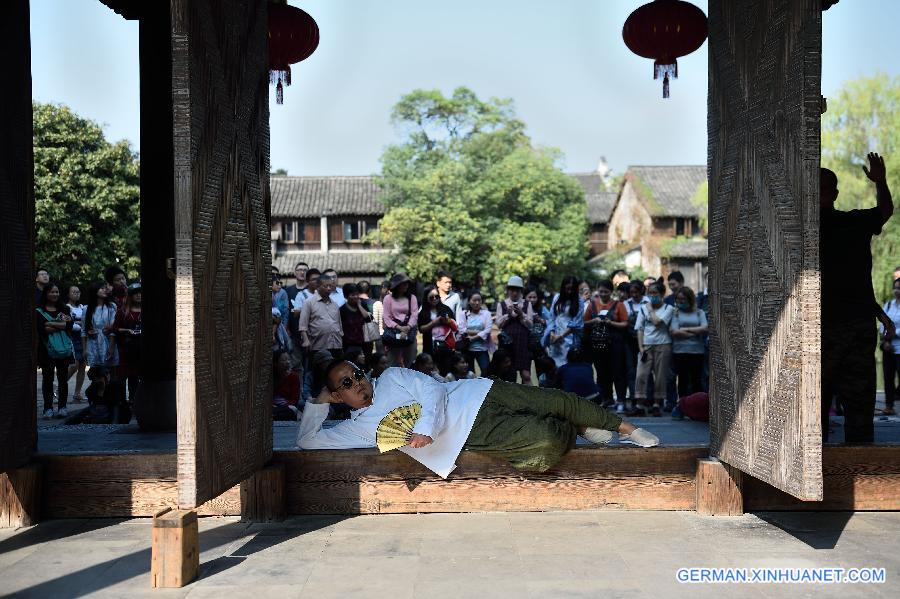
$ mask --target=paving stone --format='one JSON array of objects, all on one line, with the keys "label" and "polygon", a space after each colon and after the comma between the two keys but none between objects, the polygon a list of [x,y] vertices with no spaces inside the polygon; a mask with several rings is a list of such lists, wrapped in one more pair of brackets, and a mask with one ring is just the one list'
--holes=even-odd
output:
[{"label": "paving stone", "polygon": [[[357,597],[427,598],[504,597],[626,597],[725,597],[732,599],[775,597],[865,597],[872,599],[895,596],[900,567],[899,514],[764,514],[725,518],[702,517],[690,512],[593,512],[450,514],[292,518],[283,523],[249,524],[234,518],[201,518],[201,578],[182,590],[149,589],[150,519],[49,521],[30,528],[0,533],[0,594],[27,597],[210,597],[311,597],[317,599]],[[674,574],[681,567],[886,567],[888,585],[706,585],[678,583]]]}]

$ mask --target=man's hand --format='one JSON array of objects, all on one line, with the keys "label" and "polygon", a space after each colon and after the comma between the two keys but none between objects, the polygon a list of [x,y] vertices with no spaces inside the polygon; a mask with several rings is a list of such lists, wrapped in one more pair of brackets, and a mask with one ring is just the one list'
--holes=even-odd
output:
[{"label": "man's hand", "polygon": [[870,152],[867,156],[869,163],[869,168],[863,165],[863,170],[867,177],[876,184],[886,182],[886,170],[884,160],[880,155],[874,152]]},{"label": "man's hand", "polygon": [[414,448],[421,448],[433,443],[433,439],[429,436],[413,433],[410,437],[408,445]]},{"label": "man's hand", "polygon": [[331,391],[325,385],[322,389],[316,398],[311,402],[314,403],[319,404],[336,403]]}]

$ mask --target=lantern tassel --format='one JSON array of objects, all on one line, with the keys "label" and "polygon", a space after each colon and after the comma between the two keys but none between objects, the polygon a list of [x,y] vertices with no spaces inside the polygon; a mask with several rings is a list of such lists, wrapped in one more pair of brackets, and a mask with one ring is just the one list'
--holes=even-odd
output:
[{"label": "lantern tassel", "polygon": [[283,104],[283,86],[291,86],[291,70],[289,65],[284,68],[278,69],[273,69],[269,71],[269,84],[276,84],[276,94],[277,104]]},{"label": "lantern tassel", "polygon": [[654,61],[654,80],[658,79],[662,76],[663,80],[663,98],[669,98],[669,93],[670,75],[673,79],[678,77],[678,70],[677,61],[672,61],[672,63],[662,63],[658,61]]}]

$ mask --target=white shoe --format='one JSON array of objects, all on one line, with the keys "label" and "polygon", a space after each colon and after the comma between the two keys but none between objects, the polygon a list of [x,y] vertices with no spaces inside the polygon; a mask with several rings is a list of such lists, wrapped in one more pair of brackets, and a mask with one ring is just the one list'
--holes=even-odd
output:
[{"label": "white shoe", "polygon": [[59,408],[56,413],[56,417],[59,418],[66,418],[68,417],[68,413],[66,408]]},{"label": "white shoe", "polygon": [[616,411],[615,409],[616,414],[624,414],[625,411],[624,404],[620,403],[616,405]]},{"label": "white shoe", "polygon": [[54,411],[52,409],[48,409],[44,411],[43,415],[43,419],[48,420],[52,419],[54,415]]},{"label": "white shoe", "polygon": [[629,434],[619,434],[619,443],[628,443],[637,445],[641,447],[653,447],[658,445],[660,441],[658,437],[642,428],[637,428]]},{"label": "white shoe", "polygon": [[583,438],[594,444],[600,445],[607,444],[613,439],[613,433],[610,431],[602,429],[587,427],[584,432],[580,434]]}]

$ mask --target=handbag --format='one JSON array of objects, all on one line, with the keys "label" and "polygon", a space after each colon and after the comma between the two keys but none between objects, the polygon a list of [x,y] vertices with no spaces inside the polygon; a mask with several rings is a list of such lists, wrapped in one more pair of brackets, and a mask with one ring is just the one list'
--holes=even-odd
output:
[{"label": "handbag", "polygon": [[365,342],[372,342],[376,341],[381,338],[381,334],[379,331],[378,323],[373,320],[363,323],[363,338]]},{"label": "handbag", "polygon": [[[52,333],[49,333],[45,342],[45,348],[50,359],[63,359],[73,357],[74,353],[74,348],[69,334],[64,330],[60,330]],[[37,310],[48,322],[53,322],[60,319],[56,318],[51,317],[47,312],[42,309]]]},{"label": "handbag", "polygon": [[[412,329],[407,333],[405,337],[400,337],[401,331],[395,327],[385,327],[382,337],[383,343],[386,347],[407,347],[413,343],[415,334]],[[410,312],[406,317],[402,324],[403,326],[407,326],[411,317],[411,302],[409,303]]]}]

